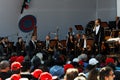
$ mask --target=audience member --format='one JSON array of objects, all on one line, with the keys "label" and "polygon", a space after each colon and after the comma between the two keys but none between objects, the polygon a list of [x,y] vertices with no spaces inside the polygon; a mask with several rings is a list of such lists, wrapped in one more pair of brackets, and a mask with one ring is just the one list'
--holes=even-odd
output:
[{"label": "audience member", "polygon": [[87,79],[84,73],[79,73],[78,76],[73,80],[87,80]]},{"label": "audience member", "polygon": [[0,77],[2,80],[6,80],[5,79],[10,77],[12,74],[10,71],[10,66],[9,61],[5,60],[4,60],[0,62]]},{"label": "audience member", "polygon": [[94,68],[94,69],[91,70],[88,76],[88,79],[86,80],[98,80],[99,72],[99,70],[98,70]]},{"label": "audience member", "polygon": [[22,66],[20,74],[21,78],[28,78],[26,79],[32,80],[33,77],[32,76],[30,72],[31,62],[27,61],[25,61],[21,63]]},{"label": "audience member", "polygon": [[77,77],[79,72],[78,73],[78,69],[73,68],[69,68],[69,70],[68,68],[65,74],[64,79],[65,80],[75,80],[73,79]]},{"label": "audience member", "polygon": [[13,62],[11,65],[11,70],[13,74],[20,74],[22,66],[21,63],[17,62]]},{"label": "audience member", "polygon": [[33,77],[33,80],[38,80],[38,78],[39,78],[43,71],[40,69],[36,69],[31,73]]},{"label": "audience member", "polygon": [[113,69],[109,67],[104,67],[100,70],[99,75],[99,80],[114,80],[115,77]]}]

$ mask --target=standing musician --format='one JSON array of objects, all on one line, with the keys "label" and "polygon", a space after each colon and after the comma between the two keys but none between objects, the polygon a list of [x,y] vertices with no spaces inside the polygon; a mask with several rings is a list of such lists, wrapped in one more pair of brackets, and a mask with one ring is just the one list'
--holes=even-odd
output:
[{"label": "standing musician", "polygon": [[118,16],[116,18],[116,22],[115,20],[116,24],[116,29],[120,29],[120,20]]},{"label": "standing musician", "polygon": [[20,55],[24,56],[26,55],[25,52],[25,44],[22,38],[23,37],[18,37],[18,41],[16,43],[16,51],[19,57]]},{"label": "standing musician", "polygon": [[74,53],[75,47],[75,40],[73,36],[71,34],[67,41],[67,50],[68,54],[67,52],[68,56],[69,57],[72,59],[75,55]]},{"label": "standing musician", "polygon": [[101,45],[103,40],[104,42],[104,29],[101,25],[101,20],[100,19],[96,19],[95,22],[94,29],[93,27],[94,37],[94,48],[95,52],[99,53],[100,55],[101,51]]},{"label": "standing musician", "polygon": [[37,36],[34,36],[34,34],[31,38],[31,40],[29,42],[29,57],[31,58],[36,54],[37,50],[36,41],[37,43]]}]

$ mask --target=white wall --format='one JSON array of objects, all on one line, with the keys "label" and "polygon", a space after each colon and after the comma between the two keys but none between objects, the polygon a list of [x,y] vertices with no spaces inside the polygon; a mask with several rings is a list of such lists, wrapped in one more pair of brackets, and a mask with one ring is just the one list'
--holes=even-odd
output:
[{"label": "white wall", "polygon": [[[20,13],[21,8],[23,1],[24,0],[0,0],[0,36],[8,36],[10,40],[14,41],[18,36],[22,36],[27,40],[29,40],[32,32],[28,33],[21,32],[18,27],[18,23],[20,18],[26,15],[30,14],[34,15],[37,19],[38,37],[38,39],[43,40],[44,40],[46,35],[50,32],[55,32],[58,25],[59,29],[59,35],[60,39],[64,39],[68,30],[69,27],[73,27],[73,29],[76,33],[77,32],[74,26],[75,25],[79,24],[83,25],[84,28],[88,22],[88,21],[93,20],[94,20],[98,17],[99,17],[103,20],[113,20],[116,15],[116,9],[115,4],[116,6],[115,0],[31,0],[30,7],[28,10],[24,10],[23,14],[21,16]],[[17,33],[19,33],[19,34],[17,37]],[[50,35],[53,36],[55,35]]]},{"label": "white wall", "polygon": [[117,0],[117,16],[119,16],[120,18],[120,0]]},{"label": "white wall", "polygon": [[97,14],[96,18],[101,18],[102,21],[106,21],[115,20],[116,14],[117,14],[116,7],[116,0],[97,0],[97,4],[95,5],[97,5],[96,10],[97,10]]},{"label": "white wall", "polygon": [[76,33],[76,30],[74,26],[74,25],[79,24],[83,25],[83,27],[85,27],[87,22],[91,20],[94,20],[96,16],[95,17],[96,13],[96,0],[92,0],[92,3],[91,0],[31,0],[30,7],[27,11],[26,9],[22,15],[23,16],[29,14],[34,14],[32,15],[36,16],[37,20],[38,34],[39,34],[38,36],[40,40],[44,40],[45,39],[45,35],[46,35],[50,32],[55,32],[58,25],[59,29],[59,34],[60,39],[65,39],[65,37],[69,27],[73,27],[73,29]]},{"label": "white wall", "polygon": [[11,41],[14,41],[15,38],[13,37],[16,37],[18,32],[18,24],[17,24],[19,16],[20,16],[21,5],[22,5],[23,0],[0,0],[0,37],[7,36],[8,36]]}]

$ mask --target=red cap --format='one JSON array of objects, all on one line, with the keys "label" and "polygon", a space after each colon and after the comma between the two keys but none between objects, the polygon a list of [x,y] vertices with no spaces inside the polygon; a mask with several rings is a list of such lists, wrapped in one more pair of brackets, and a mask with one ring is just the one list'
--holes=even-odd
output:
[{"label": "red cap", "polygon": [[47,72],[43,72],[42,74],[41,72],[40,79],[41,80],[52,80],[52,75],[51,74]]},{"label": "red cap", "polygon": [[15,60],[19,57],[16,56],[12,56],[10,59],[10,61],[11,63],[15,61],[17,61]]},{"label": "red cap", "polygon": [[112,58],[107,58],[106,61],[106,65],[110,63],[114,63],[114,59]]},{"label": "red cap", "polygon": [[11,70],[17,70],[21,68],[23,66],[18,62],[13,62],[11,65]]},{"label": "red cap", "polygon": [[66,73],[66,70],[70,68],[74,68],[75,67],[71,64],[67,64],[65,65],[64,66],[64,70]]},{"label": "red cap", "polygon": [[24,61],[24,57],[23,56],[19,56],[16,60],[16,62],[18,62],[22,63]]},{"label": "red cap", "polygon": [[31,73],[35,78],[39,78],[40,74],[41,76],[42,70],[40,69],[36,69]]},{"label": "red cap", "polygon": [[18,74],[14,74],[9,78],[12,80],[18,80],[22,77]]},{"label": "red cap", "polygon": [[85,63],[81,60],[77,63],[79,63],[79,65],[83,66],[84,64]]}]

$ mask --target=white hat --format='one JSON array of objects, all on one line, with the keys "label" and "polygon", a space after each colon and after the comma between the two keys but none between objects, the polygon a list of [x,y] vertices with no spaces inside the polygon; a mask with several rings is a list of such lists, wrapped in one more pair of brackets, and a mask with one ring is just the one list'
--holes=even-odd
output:
[{"label": "white hat", "polygon": [[99,60],[94,59],[96,58],[91,58],[89,61],[89,65],[95,65],[100,62],[97,61]]},{"label": "white hat", "polygon": [[87,59],[87,54],[82,54],[78,56],[78,59],[81,60]]},{"label": "white hat", "polygon": [[79,59],[78,58],[74,58],[73,61],[74,62],[79,62]]}]

